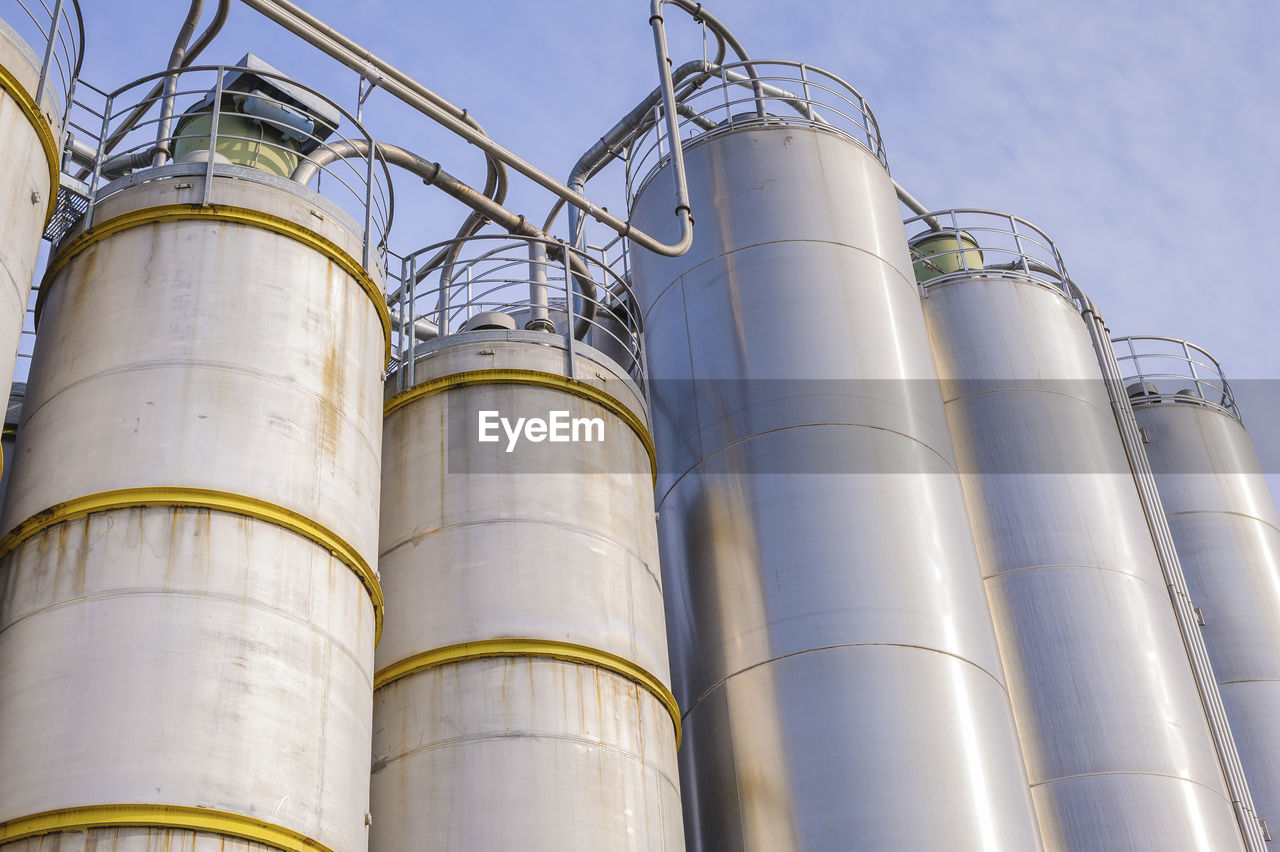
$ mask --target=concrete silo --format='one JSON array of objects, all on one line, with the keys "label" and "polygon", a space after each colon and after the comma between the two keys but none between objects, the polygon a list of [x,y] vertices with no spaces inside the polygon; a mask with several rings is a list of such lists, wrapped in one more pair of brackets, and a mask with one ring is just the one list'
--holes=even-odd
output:
[{"label": "concrete silo", "polygon": [[[190,115],[209,113],[211,126],[156,140],[154,124],[138,128],[119,155],[162,163],[199,133],[206,140],[178,162],[144,168],[106,182],[103,157],[96,157],[96,203],[54,251],[41,291],[37,340],[6,502],[0,553],[0,849],[15,852],[48,848],[147,850],[158,848],[364,851],[366,845],[373,651],[382,609],[376,572],[382,373],[389,351],[389,323],[374,248],[378,238],[333,200],[245,162],[218,144],[236,141],[305,156],[342,124],[346,133],[363,134],[356,122],[328,101],[255,60],[250,68],[191,69],[177,78],[173,102]],[[122,116],[157,75],[109,95],[107,116]],[[369,161],[343,177],[352,185],[375,164]],[[218,137],[218,119],[233,116],[229,138]]]}]

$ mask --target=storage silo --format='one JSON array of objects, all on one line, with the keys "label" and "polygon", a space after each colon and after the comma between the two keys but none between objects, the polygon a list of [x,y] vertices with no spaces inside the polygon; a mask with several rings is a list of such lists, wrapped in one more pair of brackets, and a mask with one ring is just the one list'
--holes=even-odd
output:
[{"label": "storage silo", "polygon": [[[400,316],[413,318],[414,338],[402,337],[399,368],[388,380],[384,434],[380,569],[387,594],[387,629],[376,656],[371,848],[391,852],[414,848],[468,852],[484,849],[684,851],[677,762],[679,714],[671,692],[652,491],[653,462],[636,319],[625,311],[623,282],[582,258],[574,279],[600,282],[567,291],[563,245],[504,236],[467,240],[449,263],[427,276],[413,267],[440,247],[427,248],[409,258]],[[627,365],[602,354],[605,337]],[[573,327],[601,349],[565,333]],[[532,433],[518,424],[542,420]]]},{"label": "storage silo", "polygon": [[[859,94],[836,76],[802,64],[755,61],[721,69],[681,110],[689,186],[698,226],[688,255],[666,259],[632,248],[632,273],[645,326],[659,465],[657,503],[674,677],[686,733],[680,760],[690,849],[841,850],[1039,849],[1040,840],[907,245],[874,118]],[[633,145],[629,176],[635,226],[670,241],[671,167],[652,134]]]},{"label": "storage silo", "polygon": [[[377,262],[367,262],[378,238],[331,199],[275,175],[201,154],[190,162],[144,169],[99,187],[95,207],[54,251],[41,291],[37,339],[8,490],[0,549],[0,847],[9,852],[42,850],[271,849],[361,852],[366,849],[373,654],[382,601],[376,573],[382,374],[388,354],[390,328]],[[243,115],[246,93],[294,113],[290,131],[263,117],[255,137],[300,132],[312,147],[333,129],[340,111],[322,97],[259,66],[254,69],[192,69],[178,78],[176,102],[203,97],[212,82],[218,113]],[[148,77],[112,96],[119,116],[152,85]],[[342,177],[355,187],[372,163]],[[153,135],[131,153],[155,146]]]},{"label": "storage silo", "polygon": [[11,388],[3,423],[3,430],[0,434],[0,451],[3,455],[3,466],[0,470],[0,506],[2,506],[4,494],[7,489],[8,473],[11,465],[23,400],[26,388],[25,383],[14,382]]},{"label": "storage silo", "polygon": [[29,9],[20,3],[10,20],[0,19],[0,376],[11,377],[36,264],[41,235],[56,206],[61,162],[60,150],[64,112],[79,54],[78,7],[56,1],[51,9],[46,3]]},{"label": "storage silo", "polygon": [[1254,445],[1244,426],[1234,394],[1219,363],[1203,349],[1185,341],[1160,337],[1124,337],[1113,341],[1136,418],[1143,431],[1146,452],[1157,479],[1159,494],[1183,567],[1191,597],[1201,616],[1203,635],[1258,814],[1275,826],[1280,818],[1280,606],[1280,519]]},{"label": "storage silo", "polygon": [[1046,849],[1076,852],[1146,848],[1204,851],[1244,848],[1204,710],[1093,344],[1059,253],[1047,235],[1019,217],[979,210],[949,210],[907,220],[930,335],[1040,825]]}]

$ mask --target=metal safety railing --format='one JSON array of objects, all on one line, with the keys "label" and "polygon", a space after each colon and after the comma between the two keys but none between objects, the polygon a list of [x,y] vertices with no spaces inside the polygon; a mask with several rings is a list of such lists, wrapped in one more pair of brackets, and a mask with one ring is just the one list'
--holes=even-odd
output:
[{"label": "metal safety railing", "polygon": [[918,284],[923,288],[983,275],[1018,278],[1053,290],[1078,303],[1060,252],[1048,235],[1025,219],[999,212],[977,209],[953,209],[918,215],[905,220],[913,267]]},{"label": "metal safety railing", "polygon": [[[364,268],[383,267],[387,235],[395,211],[388,164],[355,115],[309,87],[258,66],[194,66],[174,73],[163,71],[147,75],[107,93],[82,81],[70,125],[69,168],[80,181],[81,209],[71,211],[60,224],[60,233],[46,235],[56,242],[81,218],[91,226],[96,205],[135,182],[134,177],[150,180],[179,179],[198,183],[200,203],[216,203],[213,175],[224,171],[237,177],[283,186],[303,184],[314,189],[343,215],[333,217],[362,244]],[[172,81],[164,93],[151,95],[157,81]],[[318,112],[298,108],[299,98],[305,98]],[[129,120],[138,106],[147,110],[135,123]],[[162,108],[167,99],[171,105],[171,115]],[[252,78],[252,85],[236,82]]]},{"label": "metal safety railing", "polygon": [[[807,126],[835,132],[871,152],[887,168],[887,161],[878,124],[864,97],[840,77],[805,63],[775,60],[759,61],[718,64],[705,63],[705,71],[683,88],[677,108],[679,132],[685,144],[743,127],[773,125]],[[646,130],[632,142],[625,158],[627,202],[629,206],[655,173],[669,162],[671,145],[667,135],[659,103]]]},{"label": "metal safety railing", "polygon": [[35,102],[41,105],[47,94],[64,117],[73,96],[75,83],[83,60],[84,40],[83,22],[77,0],[3,0],[0,4],[0,31],[9,30],[7,34],[30,66],[36,81]]},{"label": "metal safety railing", "polygon": [[1189,403],[1210,407],[1241,421],[1232,390],[1218,361],[1203,349],[1185,340],[1158,336],[1127,336],[1115,338],[1111,341],[1120,365],[1129,402],[1135,406],[1158,403]]},{"label": "metal safety railing", "polygon": [[[393,319],[393,372],[399,391],[416,385],[415,366],[424,346],[436,339],[472,331],[495,330],[540,332],[563,339],[570,354],[585,344],[614,361],[647,394],[645,357],[639,312],[628,282],[613,269],[606,252],[573,250],[564,241],[507,235],[484,235],[430,245],[399,259],[401,285],[390,307]],[[442,249],[449,250],[446,259],[432,270],[419,267]]]}]

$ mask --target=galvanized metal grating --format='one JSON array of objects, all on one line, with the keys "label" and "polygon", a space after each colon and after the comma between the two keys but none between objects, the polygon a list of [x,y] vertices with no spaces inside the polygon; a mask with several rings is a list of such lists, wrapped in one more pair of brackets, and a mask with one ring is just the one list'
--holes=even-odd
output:
[{"label": "galvanized metal grating", "polygon": [[88,210],[89,197],[69,183],[84,185],[63,174],[62,182],[58,189],[58,194],[54,214],[46,226],[43,237],[53,245],[57,245],[82,219]]}]

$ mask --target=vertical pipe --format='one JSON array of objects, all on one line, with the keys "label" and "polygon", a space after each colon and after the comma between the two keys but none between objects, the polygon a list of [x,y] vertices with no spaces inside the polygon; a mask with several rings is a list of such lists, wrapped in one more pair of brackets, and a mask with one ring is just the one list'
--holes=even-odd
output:
[{"label": "vertical pipe", "polygon": [[199,20],[204,0],[192,0],[187,16],[173,46],[167,68],[171,72],[165,79],[159,120],[157,125],[156,150],[152,160],[153,167],[163,166],[169,159],[171,142],[170,135],[177,83],[187,45]]},{"label": "vertical pipe", "polygon": [[547,256],[545,243],[538,239],[530,239],[529,243],[530,301],[530,318],[524,328],[534,330],[554,330],[554,326],[549,319],[547,288]]}]

